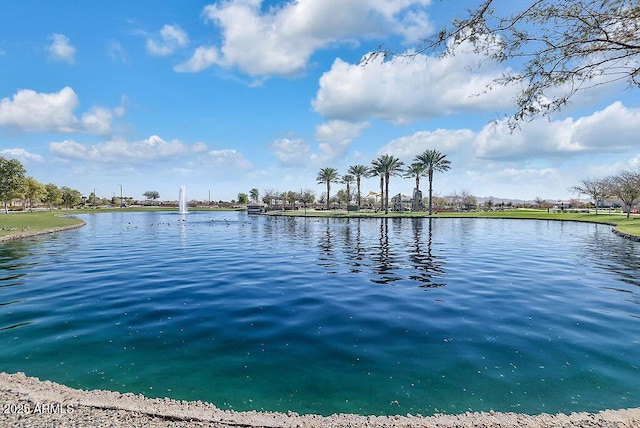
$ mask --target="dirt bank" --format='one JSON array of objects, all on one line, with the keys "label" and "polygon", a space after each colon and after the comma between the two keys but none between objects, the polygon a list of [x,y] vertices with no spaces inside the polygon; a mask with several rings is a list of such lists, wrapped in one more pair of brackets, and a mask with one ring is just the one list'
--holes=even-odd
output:
[{"label": "dirt bank", "polygon": [[224,411],[208,403],[179,401],[168,399],[152,399],[137,395],[98,390],[88,391],[74,389],[48,381],[43,381],[18,373],[14,374],[0,373],[0,427],[191,427],[195,426],[216,427],[504,427],[640,427],[640,408],[613,411],[608,410],[595,414],[581,413],[549,415],[545,414],[534,416],[511,413],[467,413],[459,415],[438,415],[429,417],[399,416],[372,417],[342,414],[325,417],[314,415],[299,415],[295,413],[243,412]]}]

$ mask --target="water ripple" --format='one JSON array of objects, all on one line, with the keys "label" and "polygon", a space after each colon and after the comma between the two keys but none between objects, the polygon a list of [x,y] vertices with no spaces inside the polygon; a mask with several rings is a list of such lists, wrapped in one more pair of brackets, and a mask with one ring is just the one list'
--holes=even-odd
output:
[{"label": "water ripple", "polygon": [[638,244],[620,239],[603,226],[536,221],[457,219],[331,219],[252,217],[236,213],[190,213],[183,222],[175,213],[119,213],[84,216],[88,226],[62,234],[0,244],[0,359],[3,371],[20,371],[83,388],[103,388],[183,399],[209,400],[224,408],[312,412],[317,413],[350,412],[377,414],[455,412],[489,409],[526,412],[589,411],[634,405],[640,395],[637,366],[640,295]]}]

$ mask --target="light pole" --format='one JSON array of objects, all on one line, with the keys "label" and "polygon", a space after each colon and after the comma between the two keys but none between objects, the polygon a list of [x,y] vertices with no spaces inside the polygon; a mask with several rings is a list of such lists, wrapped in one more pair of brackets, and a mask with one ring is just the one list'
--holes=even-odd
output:
[{"label": "light pole", "polygon": [[120,188],[120,207],[122,208],[124,206],[123,199],[123,188],[122,184],[119,184]]}]

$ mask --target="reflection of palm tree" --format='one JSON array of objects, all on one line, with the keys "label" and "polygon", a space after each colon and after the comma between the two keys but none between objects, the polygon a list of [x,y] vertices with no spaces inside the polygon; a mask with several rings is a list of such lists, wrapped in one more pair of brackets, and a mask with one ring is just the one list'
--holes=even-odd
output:
[{"label": "reflection of palm tree", "polygon": [[392,155],[382,155],[372,162],[376,174],[381,176],[381,180],[384,179],[385,188],[384,191],[384,195],[385,205],[384,203],[385,214],[388,214],[389,186],[390,176],[397,175],[402,170],[403,162],[398,158]]},{"label": "reflection of palm tree", "polygon": [[380,228],[379,247],[378,258],[374,266],[374,273],[376,278],[372,279],[372,282],[380,284],[386,284],[399,278],[390,277],[388,274],[392,269],[389,248],[388,225],[388,218],[381,219]]},{"label": "reflection of palm tree", "polygon": [[336,182],[338,179],[338,171],[334,168],[327,167],[322,169],[318,172],[317,179],[317,183],[320,184],[325,183],[327,187],[327,193],[326,197],[327,199],[326,201],[327,211],[330,207],[330,186],[332,182]]},{"label": "reflection of palm tree", "polygon": [[430,149],[421,154],[420,154],[415,157],[415,161],[423,166],[427,172],[429,183],[429,205],[428,209],[429,215],[432,215],[432,189],[433,175],[434,171],[440,171],[442,172],[450,169],[450,161],[446,159],[446,155],[434,149]]},{"label": "reflection of palm tree", "polygon": [[369,173],[369,168],[364,165],[352,165],[348,170],[348,174],[354,175],[356,179],[357,189],[357,203],[360,208],[361,202],[361,177],[367,177]]},{"label": "reflection of palm tree", "polygon": [[422,243],[425,241],[422,232],[424,223],[424,219],[412,219],[413,236],[414,242],[413,251],[410,255],[410,259],[414,264],[415,269],[423,272],[418,275],[410,276],[411,279],[421,282],[420,287],[428,288],[444,286],[447,283],[434,283],[433,278],[441,277],[445,277],[445,272],[442,266],[442,261],[437,257],[433,255],[432,248],[433,226],[433,218],[428,218],[428,235],[426,241],[426,249],[422,247]]},{"label": "reflection of palm tree", "polygon": [[326,218],[326,232],[323,237],[319,240],[319,247],[320,251],[319,260],[319,265],[325,267],[334,267],[336,262],[334,252],[333,233],[333,228],[331,223],[331,219]]}]

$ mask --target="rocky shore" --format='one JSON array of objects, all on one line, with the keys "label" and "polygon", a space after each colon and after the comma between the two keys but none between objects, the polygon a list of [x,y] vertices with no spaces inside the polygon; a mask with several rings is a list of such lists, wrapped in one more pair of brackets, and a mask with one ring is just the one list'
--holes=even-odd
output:
[{"label": "rocky shore", "polygon": [[410,416],[364,416],[343,414],[327,416],[311,415],[301,415],[293,413],[247,412],[223,411],[209,403],[180,401],[168,399],[153,399],[138,395],[99,390],[88,391],[73,389],[53,382],[45,381],[19,373],[14,374],[0,373],[0,427],[7,427],[165,427],[452,427],[606,427],[625,428],[640,427],[640,408],[617,410],[608,410],[593,414],[588,413],[530,415],[511,413],[467,413],[459,415],[437,415],[428,417]]}]

